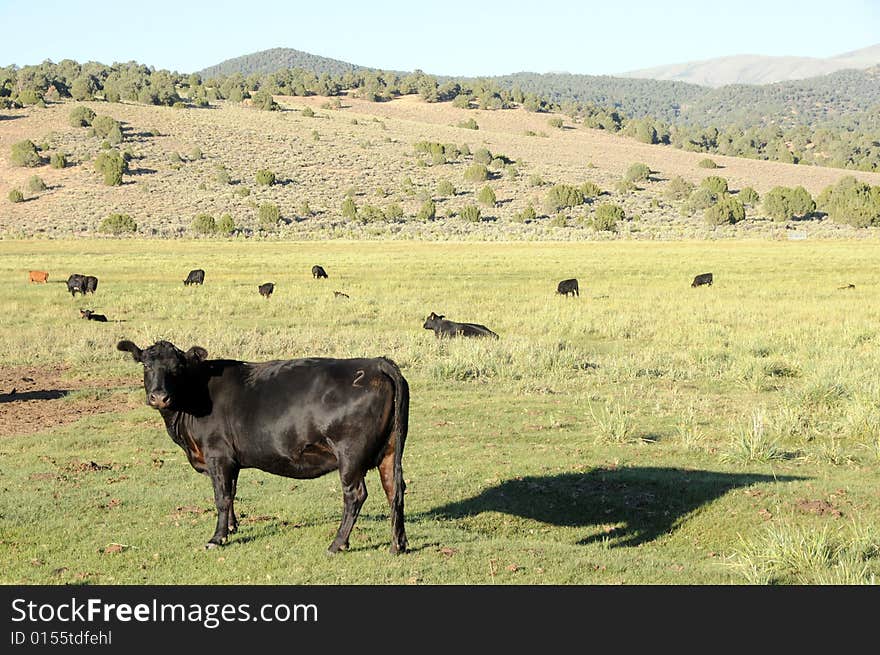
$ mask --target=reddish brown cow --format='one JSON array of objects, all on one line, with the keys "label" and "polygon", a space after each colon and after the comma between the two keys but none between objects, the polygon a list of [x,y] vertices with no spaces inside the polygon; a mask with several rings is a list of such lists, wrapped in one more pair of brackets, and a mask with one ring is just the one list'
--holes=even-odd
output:
[{"label": "reddish brown cow", "polygon": [[32,283],[47,283],[48,279],[48,272],[43,271],[31,270],[29,273],[29,281]]}]

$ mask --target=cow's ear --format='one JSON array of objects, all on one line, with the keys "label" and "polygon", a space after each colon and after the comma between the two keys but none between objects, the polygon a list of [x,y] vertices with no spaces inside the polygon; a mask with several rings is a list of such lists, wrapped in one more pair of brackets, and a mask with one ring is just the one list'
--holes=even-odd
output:
[{"label": "cow's ear", "polygon": [[437,319],[441,320],[445,318],[445,315],[440,315],[436,316]]},{"label": "cow's ear", "polygon": [[118,342],[117,346],[117,350],[130,353],[134,361],[138,362],[142,362],[142,350],[132,342],[128,340],[123,340]]},{"label": "cow's ear", "polygon": [[185,353],[185,357],[189,360],[195,362],[200,362],[204,360],[209,356],[207,350],[202,347],[197,346],[193,346]]}]

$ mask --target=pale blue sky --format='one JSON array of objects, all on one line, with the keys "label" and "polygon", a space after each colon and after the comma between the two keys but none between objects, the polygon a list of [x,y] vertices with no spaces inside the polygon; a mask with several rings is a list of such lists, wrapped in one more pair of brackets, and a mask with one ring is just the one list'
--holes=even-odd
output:
[{"label": "pale blue sky", "polygon": [[0,0],[0,65],[41,63],[44,59],[111,62],[133,60],[160,68],[191,72],[233,57],[273,47],[289,47],[370,67],[454,75],[494,75],[522,71],[609,74],[658,65],[737,54],[828,56],[880,43],[880,0],[756,0],[667,2],[632,0],[521,2],[510,0],[422,2],[309,0],[303,3],[272,0],[193,2],[185,0],[147,0],[141,3],[103,0]]}]

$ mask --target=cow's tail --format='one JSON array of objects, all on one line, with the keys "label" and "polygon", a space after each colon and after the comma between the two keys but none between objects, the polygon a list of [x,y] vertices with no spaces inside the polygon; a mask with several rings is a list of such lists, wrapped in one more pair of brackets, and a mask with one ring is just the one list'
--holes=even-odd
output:
[{"label": "cow's tail", "polygon": [[393,476],[394,491],[391,503],[391,515],[392,537],[391,552],[396,553],[406,552],[407,544],[404,523],[404,503],[405,483],[403,477],[402,460],[405,442],[408,431],[409,401],[409,387],[399,368],[392,360],[382,357],[380,361],[381,370],[392,379],[394,386],[394,411],[392,431],[390,437],[394,441]]}]

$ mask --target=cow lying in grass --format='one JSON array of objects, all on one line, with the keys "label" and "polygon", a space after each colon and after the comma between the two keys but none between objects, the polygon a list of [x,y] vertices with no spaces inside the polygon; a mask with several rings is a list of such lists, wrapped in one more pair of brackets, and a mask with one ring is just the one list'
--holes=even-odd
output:
[{"label": "cow lying in grass", "polygon": [[444,315],[438,315],[432,312],[427,318],[423,325],[424,329],[429,329],[434,331],[436,337],[452,337],[456,336],[473,337],[490,337],[498,339],[498,335],[483,325],[471,323],[462,323],[445,320]]}]

